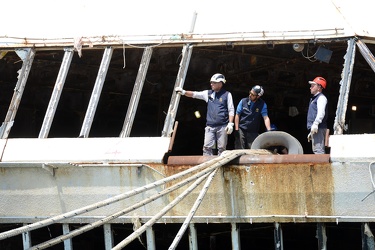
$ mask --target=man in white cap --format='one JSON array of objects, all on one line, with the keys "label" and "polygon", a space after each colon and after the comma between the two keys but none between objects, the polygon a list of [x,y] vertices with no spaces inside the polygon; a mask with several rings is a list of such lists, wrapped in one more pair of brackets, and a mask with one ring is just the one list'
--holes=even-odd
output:
[{"label": "man in white cap", "polygon": [[176,87],[175,91],[180,94],[189,97],[203,100],[207,102],[207,111],[205,133],[203,149],[203,155],[213,155],[213,151],[216,143],[219,156],[224,150],[225,152],[229,134],[233,133],[234,119],[234,110],[233,99],[231,93],[225,90],[223,87],[226,82],[224,75],[217,73],[212,76],[210,82],[211,90],[197,91],[191,91],[185,90],[180,87]]},{"label": "man in white cap", "polygon": [[321,92],[325,89],[327,85],[326,81],[323,77],[317,76],[313,81],[309,81],[310,87],[311,97],[307,115],[307,129],[310,131],[308,135],[308,141],[312,140],[312,150],[314,154],[325,154],[325,139],[327,128],[327,121],[328,115],[327,104],[327,100],[326,96]]}]

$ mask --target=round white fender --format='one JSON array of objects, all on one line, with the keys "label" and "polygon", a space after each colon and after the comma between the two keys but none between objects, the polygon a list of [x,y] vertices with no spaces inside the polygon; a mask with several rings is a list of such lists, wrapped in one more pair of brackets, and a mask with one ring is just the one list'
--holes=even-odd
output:
[{"label": "round white fender", "polygon": [[298,140],[296,138],[289,134],[285,132],[281,131],[269,131],[271,132],[266,132],[261,134],[254,140],[252,144],[251,149],[267,149],[274,146],[283,146],[287,148],[288,150],[288,154],[303,154],[303,150],[302,146]]}]

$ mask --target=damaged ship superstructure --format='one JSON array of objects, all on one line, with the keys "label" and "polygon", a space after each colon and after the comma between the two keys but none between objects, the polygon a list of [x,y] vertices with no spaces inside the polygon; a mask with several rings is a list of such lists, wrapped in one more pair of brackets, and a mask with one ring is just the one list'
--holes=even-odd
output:
[{"label": "damaged ship superstructure", "polygon": [[[375,194],[374,171],[375,123],[371,119],[375,114],[375,107],[373,103],[375,59],[372,53],[375,49],[375,37],[355,33],[343,26],[325,29],[206,33],[195,33],[193,25],[189,33],[155,35],[97,36],[61,39],[48,39],[0,37],[0,106],[4,119],[0,128],[1,159],[0,164],[0,249],[245,249],[374,249],[374,208]],[[174,90],[176,86],[191,89],[206,89],[210,75],[219,72],[225,74],[235,102],[247,94],[253,83],[263,84],[268,100],[271,120],[279,123],[279,128],[287,133],[267,132],[271,140],[258,148],[236,151],[230,143],[221,156],[201,156],[204,121],[191,115],[198,110],[204,115],[204,104],[193,101],[187,103]],[[327,75],[330,122],[330,133],[327,154],[315,155],[311,153],[305,125],[308,102],[308,80],[317,75]],[[268,150],[268,146],[283,146],[289,148],[289,154],[279,155]],[[199,22],[199,14],[194,13],[193,24]],[[354,107],[362,107],[365,111],[356,113]],[[279,140],[283,136],[293,140]]]}]

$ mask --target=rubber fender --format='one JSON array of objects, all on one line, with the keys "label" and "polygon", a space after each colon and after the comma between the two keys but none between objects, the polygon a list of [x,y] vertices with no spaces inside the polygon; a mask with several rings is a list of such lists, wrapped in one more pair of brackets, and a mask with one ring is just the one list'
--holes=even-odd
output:
[{"label": "rubber fender", "polygon": [[287,148],[288,150],[288,154],[303,154],[303,148],[299,141],[296,138],[289,134],[285,132],[281,131],[271,131],[260,134],[252,143],[251,149],[267,149],[271,147],[278,146],[283,146]]}]

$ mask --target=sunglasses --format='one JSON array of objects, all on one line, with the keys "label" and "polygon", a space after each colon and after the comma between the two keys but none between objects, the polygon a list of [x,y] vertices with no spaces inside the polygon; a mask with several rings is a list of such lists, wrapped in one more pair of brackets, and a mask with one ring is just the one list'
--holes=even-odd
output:
[{"label": "sunglasses", "polygon": [[252,96],[256,96],[254,97],[259,96],[250,92],[251,93],[248,95]]}]

